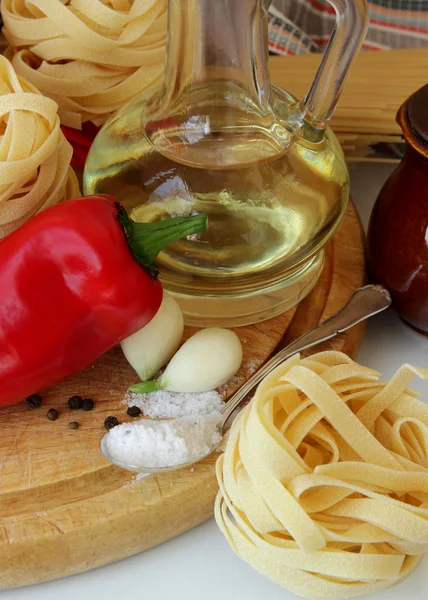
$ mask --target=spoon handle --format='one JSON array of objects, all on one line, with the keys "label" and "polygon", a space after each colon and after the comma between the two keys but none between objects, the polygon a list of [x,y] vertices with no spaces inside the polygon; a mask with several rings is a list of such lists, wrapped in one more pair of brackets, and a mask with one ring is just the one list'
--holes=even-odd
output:
[{"label": "spoon handle", "polygon": [[222,409],[223,418],[220,429],[223,429],[230,416],[253,388],[259,384],[262,379],[281,363],[295,354],[332,338],[368,318],[383,311],[391,305],[391,298],[388,290],[378,285],[368,285],[354,291],[346,304],[335,314],[322,323],[309,331],[283,349],[278,352],[249,379],[231,398]]}]

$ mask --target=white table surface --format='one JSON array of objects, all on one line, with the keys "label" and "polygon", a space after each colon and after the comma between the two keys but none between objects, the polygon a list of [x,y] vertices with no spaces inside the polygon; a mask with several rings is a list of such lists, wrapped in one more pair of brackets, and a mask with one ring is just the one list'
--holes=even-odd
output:
[{"label": "white table surface", "polygon": [[[127,600],[133,597],[160,600],[231,600],[296,600],[297,597],[267,580],[234,555],[217,528],[213,519],[206,523],[162,545],[138,555],[90,572],[35,586],[5,591],[1,594],[2,600],[82,600],[97,598],[105,600]],[[400,322],[393,312],[391,311],[370,320],[359,356],[359,361],[378,370],[388,377],[404,362],[425,366],[428,347],[428,340],[413,332]],[[391,171],[390,165],[371,165],[357,166],[351,171],[352,193],[363,222],[367,226],[370,211],[379,189]],[[409,579],[399,586],[376,593],[377,600],[400,600],[405,597],[414,600],[426,600],[428,596],[428,556],[426,556]],[[428,400],[428,382],[415,382],[415,387],[423,391]]]}]

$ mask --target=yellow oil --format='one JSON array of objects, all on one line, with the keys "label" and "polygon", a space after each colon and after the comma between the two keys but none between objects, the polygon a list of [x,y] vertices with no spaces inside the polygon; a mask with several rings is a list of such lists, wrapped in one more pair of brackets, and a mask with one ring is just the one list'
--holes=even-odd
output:
[{"label": "yellow oil", "polygon": [[[278,296],[278,291],[297,272],[310,262],[332,234],[344,211],[348,196],[347,173],[342,154],[335,137],[329,131],[323,142],[313,145],[294,138],[281,148],[276,139],[253,129],[249,124],[191,141],[190,150],[183,151],[183,140],[171,134],[165,151],[159,152],[144,133],[141,124],[141,110],[136,106],[112,119],[101,131],[94,143],[85,168],[85,193],[111,193],[120,199],[133,218],[138,221],[154,221],[172,216],[206,212],[209,218],[207,231],[170,244],[159,254],[158,262],[164,287],[183,299],[186,312],[194,315],[193,322],[200,324],[205,320],[210,320],[206,310],[198,308],[204,298],[217,299],[226,323],[228,308],[225,299],[235,297],[240,302],[241,312],[245,313],[245,298],[251,298],[250,314],[258,312],[254,298],[263,293],[265,297],[259,308],[264,318],[271,315],[266,297],[272,292],[277,296],[272,302],[287,308],[284,298]],[[217,314],[216,323],[223,320]],[[254,316],[245,320],[260,320]]]}]

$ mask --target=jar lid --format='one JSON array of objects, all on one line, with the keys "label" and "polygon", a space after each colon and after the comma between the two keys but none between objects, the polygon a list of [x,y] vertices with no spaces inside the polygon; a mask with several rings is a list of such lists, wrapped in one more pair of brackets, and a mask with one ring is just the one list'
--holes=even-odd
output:
[{"label": "jar lid", "polygon": [[409,98],[407,109],[408,121],[413,131],[424,143],[428,143],[428,83]]}]

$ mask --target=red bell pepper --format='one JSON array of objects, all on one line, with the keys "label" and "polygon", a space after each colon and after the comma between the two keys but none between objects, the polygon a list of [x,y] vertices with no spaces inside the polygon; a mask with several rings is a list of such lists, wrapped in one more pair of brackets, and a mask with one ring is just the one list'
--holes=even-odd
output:
[{"label": "red bell pepper", "polygon": [[86,158],[93,141],[97,134],[100,128],[95,126],[92,122],[85,122],[82,126],[82,130],[77,130],[73,128],[62,125],[61,126],[62,131],[66,138],[71,144],[73,148],[73,154],[71,162],[71,166],[79,168],[83,168],[85,164]]},{"label": "red bell pepper", "polygon": [[16,403],[89,365],[110,348],[148,323],[158,310],[162,299],[162,289],[154,265],[154,259],[163,246],[174,240],[206,229],[206,216],[179,217],[155,223],[136,223],[130,219],[121,205],[112,196],[96,195],[61,203],[38,214],[0,242],[0,406]]}]

